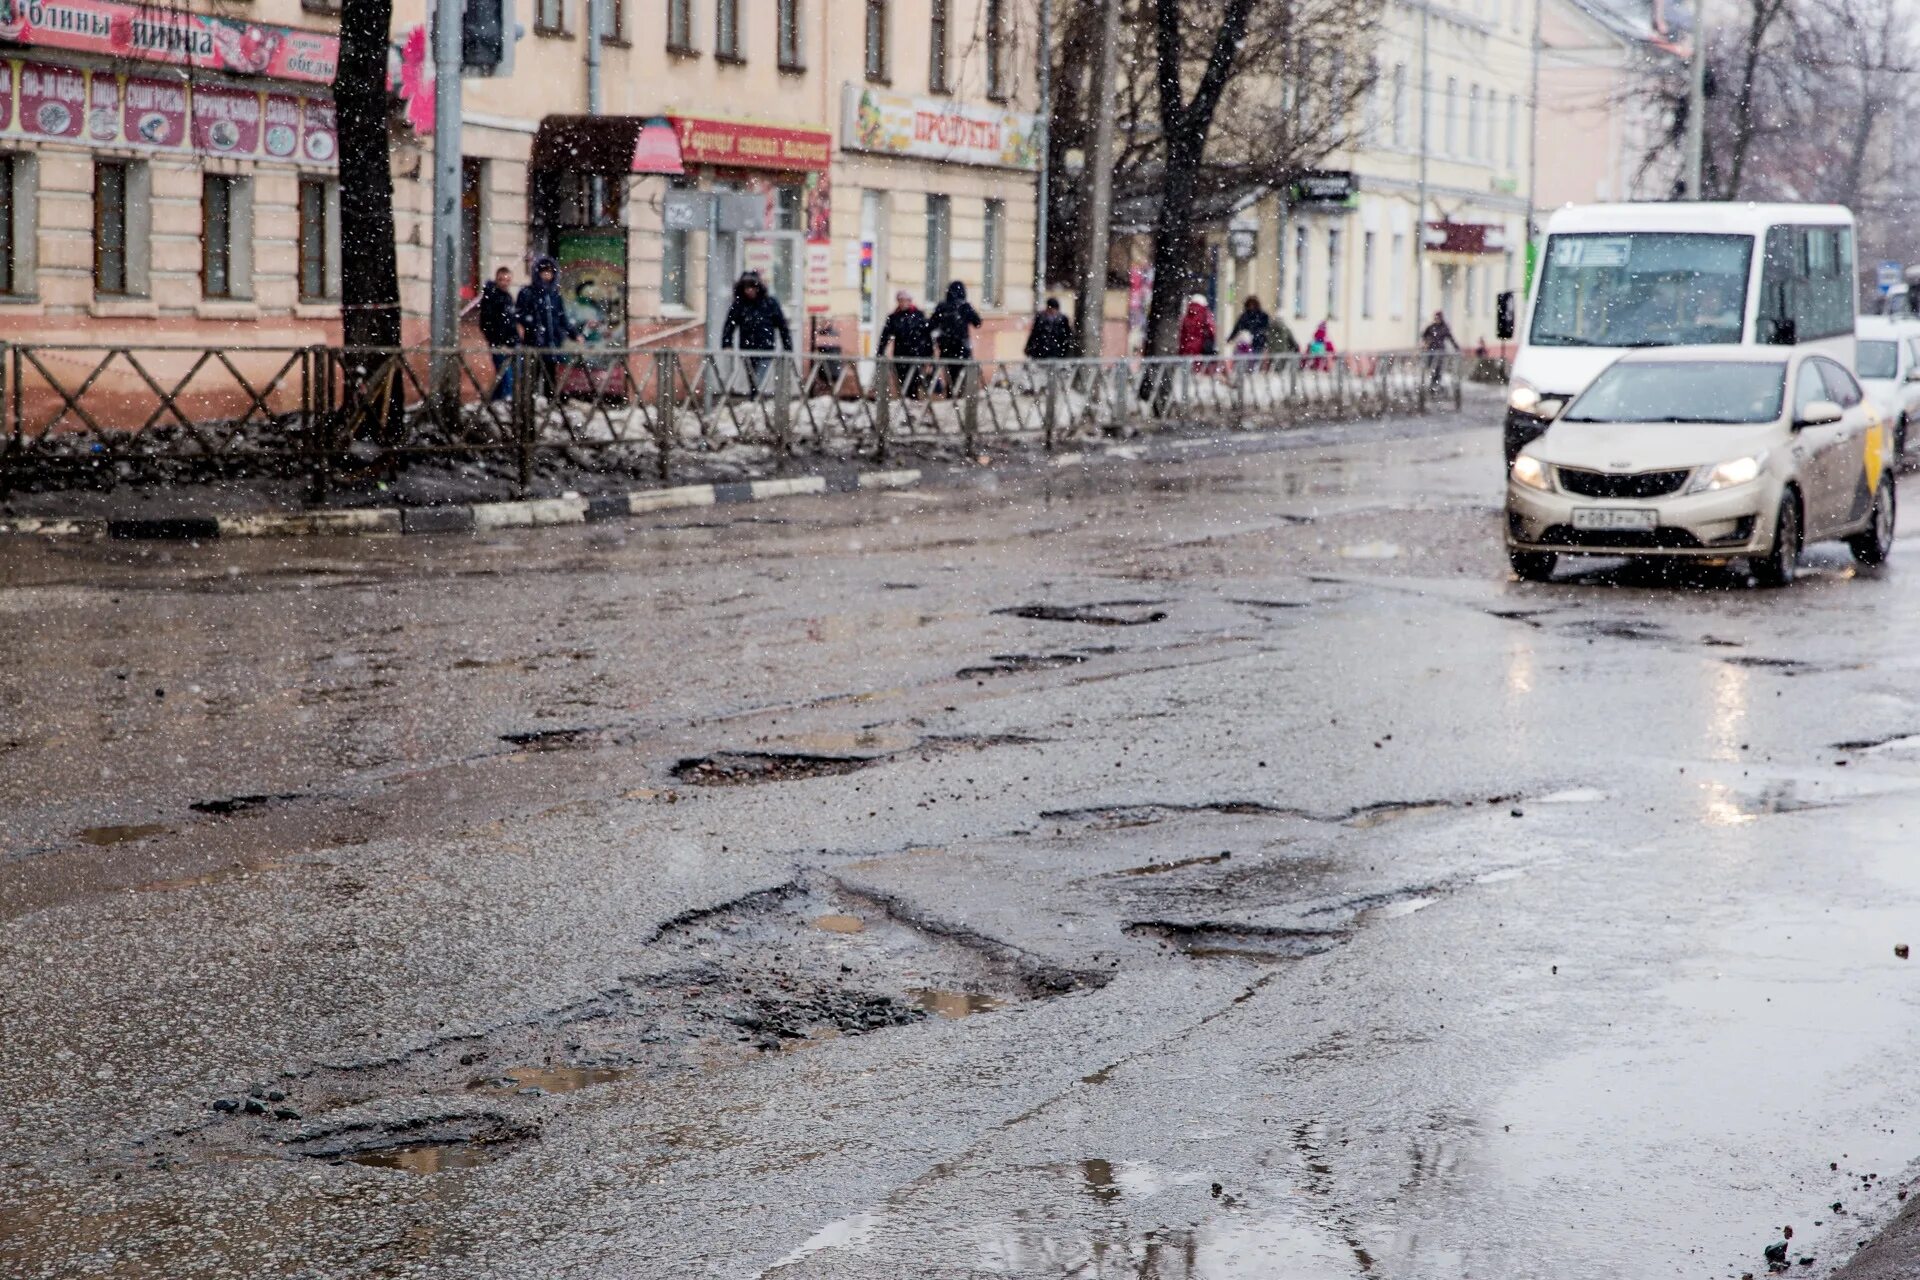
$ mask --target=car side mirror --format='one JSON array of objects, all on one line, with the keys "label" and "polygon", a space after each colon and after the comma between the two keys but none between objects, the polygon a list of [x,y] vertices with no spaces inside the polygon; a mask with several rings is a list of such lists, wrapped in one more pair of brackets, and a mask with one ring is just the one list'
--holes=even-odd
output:
[{"label": "car side mirror", "polygon": [[1908,382],[1920,382],[1920,365],[1916,365],[1908,370],[1904,380]]},{"label": "car side mirror", "polygon": [[1807,403],[1793,424],[1796,429],[1806,427],[1828,425],[1840,422],[1844,415],[1844,410],[1838,403],[1828,400],[1818,400]]}]

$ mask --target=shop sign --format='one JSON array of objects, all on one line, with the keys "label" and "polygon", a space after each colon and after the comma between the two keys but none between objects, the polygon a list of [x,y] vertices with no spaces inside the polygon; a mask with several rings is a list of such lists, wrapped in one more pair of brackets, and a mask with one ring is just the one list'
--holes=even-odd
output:
[{"label": "shop sign", "polygon": [[736,168],[755,168],[788,171],[825,171],[831,160],[831,135],[823,132],[703,118],[673,117],[672,122],[678,134],[681,163]]},{"label": "shop sign", "polygon": [[1325,171],[1309,170],[1297,174],[1289,186],[1290,201],[1295,205],[1342,206],[1349,204],[1357,197],[1359,188],[1356,176],[1351,171]]},{"label": "shop sign", "polygon": [[253,155],[259,148],[262,115],[260,94],[195,86],[192,96],[192,136],[195,149],[218,155]]},{"label": "shop sign", "polygon": [[[186,139],[187,93],[183,82],[129,78],[124,85],[122,126],[127,142],[156,147],[171,148],[182,146]],[[107,78],[96,74],[96,81]]]},{"label": "shop sign", "polygon": [[35,47],[58,49],[200,69],[330,85],[338,62],[338,39],[335,35],[108,0],[0,0],[0,40]]},{"label": "shop sign", "polygon": [[972,105],[941,98],[925,98],[896,95],[849,83],[844,90],[843,144],[846,149],[972,165],[1036,171],[1041,163],[1042,132],[1038,116],[993,107]]},{"label": "shop sign", "polygon": [[72,138],[80,136],[85,116],[85,74],[80,70],[25,62],[20,67],[20,125],[24,132],[45,137]]},{"label": "shop sign", "polygon": [[1478,255],[1487,255],[1502,252],[1506,247],[1504,228],[1496,225],[1457,222],[1444,220],[1426,222],[1423,237],[1426,248],[1438,252]]},{"label": "shop sign", "polygon": [[10,126],[13,100],[13,64],[0,60],[0,131],[4,131]]},{"label": "shop sign", "polygon": [[809,314],[826,314],[831,312],[832,268],[831,246],[828,242],[810,241],[805,245],[805,257],[803,287],[806,299],[806,309]]},{"label": "shop sign", "polygon": [[594,228],[562,230],[556,237],[555,256],[559,270],[557,285],[570,319],[579,327],[588,350],[601,346],[620,346],[626,332],[627,236],[623,229]]},{"label": "shop sign", "polygon": [[306,98],[302,100],[301,139],[301,154],[308,162],[326,164],[333,163],[338,154],[337,122],[335,104],[329,100],[317,98]]}]

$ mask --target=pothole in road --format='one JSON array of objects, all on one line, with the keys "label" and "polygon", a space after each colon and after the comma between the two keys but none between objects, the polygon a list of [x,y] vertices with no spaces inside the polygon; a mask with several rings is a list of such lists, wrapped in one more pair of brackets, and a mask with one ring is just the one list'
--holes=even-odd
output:
[{"label": "pothole in road", "polygon": [[993,654],[990,663],[963,668],[956,672],[956,678],[971,679],[1020,674],[1078,665],[1088,661],[1087,654],[1067,652],[1047,654]]},{"label": "pothole in road", "polygon": [[192,812],[212,816],[230,816],[271,806],[290,802],[303,798],[297,793],[253,793],[193,802],[188,807]]},{"label": "pothole in road", "polygon": [[733,751],[679,760],[670,770],[672,777],[700,786],[732,786],[843,775],[869,767],[883,760],[888,756],[832,755],[801,752]]},{"label": "pothole in road", "polygon": [[1347,931],[1218,922],[1138,921],[1126,925],[1127,934],[1152,937],[1189,958],[1200,960],[1220,959],[1271,963],[1321,954],[1348,940]]},{"label": "pothole in road", "polygon": [[141,840],[171,832],[172,828],[164,824],[133,824],[129,825],[111,825],[86,828],[75,833],[78,841],[95,847],[107,847]]},{"label": "pothole in road", "polygon": [[1017,617],[1030,620],[1068,622],[1107,627],[1128,627],[1145,625],[1162,621],[1169,616],[1166,611],[1152,607],[1166,602],[1150,600],[1119,600],[1081,605],[1031,604],[993,610],[996,615]]},{"label": "pothole in road", "polygon": [[511,733],[499,735],[502,741],[526,751],[543,752],[585,748],[592,745],[602,730],[590,727],[565,727]]}]

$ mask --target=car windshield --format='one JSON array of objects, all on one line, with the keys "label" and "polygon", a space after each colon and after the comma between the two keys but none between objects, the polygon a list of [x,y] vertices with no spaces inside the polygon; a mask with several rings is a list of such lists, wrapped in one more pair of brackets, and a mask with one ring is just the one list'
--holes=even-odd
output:
[{"label": "car windshield", "polygon": [[1739,343],[1743,337],[1748,275],[1754,240],[1753,235],[1647,232],[1555,235],[1549,238],[1529,342],[1543,346],[1637,347]]},{"label": "car windshield", "polygon": [[1894,379],[1897,374],[1897,350],[1894,342],[1890,340],[1862,340],[1857,343],[1857,375],[1863,379]]},{"label": "car windshield", "polygon": [[1756,423],[1774,420],[1780,415],[1784,390],[1785,364],[1744,361],[1689,361],[1668,363],[1617,363],[1606,370],[1576,399],[1563,416],[1565,421],[1636,423]]}]

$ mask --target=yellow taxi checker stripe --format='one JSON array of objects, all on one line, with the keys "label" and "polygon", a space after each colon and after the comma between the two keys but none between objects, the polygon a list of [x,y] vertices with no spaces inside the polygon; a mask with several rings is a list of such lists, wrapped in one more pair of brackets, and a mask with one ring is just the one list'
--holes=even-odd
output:
[{"label": "yellow taxi checker stripe", "polygon": [[1876,493],[1885,463],[1885,449],[1884,428],[1876,422],[1865,432],[1863,452],[1866,483],[1870,493]]}]

